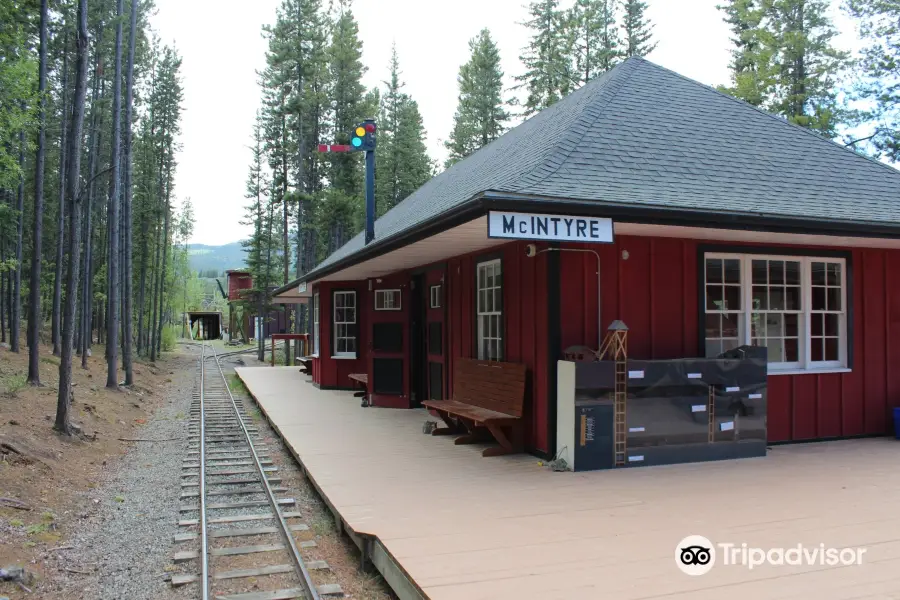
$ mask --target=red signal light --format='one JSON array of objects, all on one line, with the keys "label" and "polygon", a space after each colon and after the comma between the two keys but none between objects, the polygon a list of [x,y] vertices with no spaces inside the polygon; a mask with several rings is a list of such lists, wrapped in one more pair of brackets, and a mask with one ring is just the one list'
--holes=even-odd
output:
[{"label": "red signal light", "polygon": [[375,124],[373,123],[367,123],[363,126],[367,132],[371,133],[375,132],[376,128]]}]

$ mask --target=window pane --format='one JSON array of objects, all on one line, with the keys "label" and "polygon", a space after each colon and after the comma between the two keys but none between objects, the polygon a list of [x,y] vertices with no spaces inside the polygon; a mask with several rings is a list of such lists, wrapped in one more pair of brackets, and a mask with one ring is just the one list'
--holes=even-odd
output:
[{"label": "window pane", "polygon": [[486,267],[478,267],[478,289],[484,288],[485,284],[485,275]]},{"label": "window pane", "polygon": [[840,286],[835,288],[827,288],[827,310],[832,311],[842,311],[841,302],[841,290]]},{"label": "window pane", "polygon": [[813,262],[811,265],[811,284],[814,286],[821,286],[826,284],[825,269],[825,263],[817,262]]},{"label": "window pane", "polygon": [[494,309],[497,313],[502,311],[502,288],[496,288],[493,293],[494,297]]},{"label": "window pane", "polygon": [[810,360],[816,362],[823,360],[823,342],[822,338],[817,338],[815,337],[811,339],[811,353]]},{"label": "window pane", "polygon": [[812,310],[826,310],[826,289],[822,287],[812,287]]},{"label": "window pane", "polygon": [[706,283],[723,283],[723,261],[720,259],[706,259]]},{"label": "window pane", "polygon": [[752,260],[752,280],[753,284],[765,284],[768,282],[768,278],[766,265],[766,261],[762,260]]},{"label": "window pane", "polygon": [[779,339],[770,339],[767,340],[768,358],[769,362],[784,362],[783,353],[783,340]]},{"label": "window pane", "polygon": [[785,267],[785,283],[789,285],[800,285],[800,263],[797,261],[787,261]]},{"label": "window pane", "polygon": [[705,330],[706,332],[705,337],[710,338],[716,338],[721,337],[721,315],[716,313],[711,314],[706,314],[705,319]]},{"label": "window pane", "polygon": [[771,287],[769,290],[769,310],[785,310],[785,296],[784,288],[780,286],[776,287]]},{"label": "window pane", "polygon": [[736,284],[740,284],[740,261],[737,259],[726,259],[724,262],[724,279],[725,283]]},{"label": "window pane", "polygon": [[773,313],[765,315],[766,325],[766,337],[781,337],[783,334],[783,314]]},{"label": "window pane", "polygon": [[491,290],[487,290],[483,292],[485,299],[485,303],[483,308],[485,312],[491,312],[494,310],[493,303],[493,294]]},{"label": "window pane", "polygon": [[738,347],[740,345],[739,340],[735,339],[726,339],[722,341],[722,352],[728,351]]},{"label": "window pane", "polygon": [[819,336],[823,335],[823,317],[825,316],[819,313],[810,314],[811,334],[813,336]]},{"label": "window pane", "polygon": [[799,362],[799,340],[796,338],[787,338],[784,340],[785,348],[785,362]]},{"label": "window pane", "polygon": [[493,264],[493,267],[495,276],[495,280],[497,285],[500,285],[500,281],[501,269],[502,266],[500,262]]},{"label": "window pane", "polygon": [[706,358],[714,358],[721,354],[722,350],[722,342],[719,340],[706,340]]},{"label": "window pane", "polygon": [[799,314],[785,314],[784,317],[785,336],[799,337]]},{"label": "window pane", "polygon": [[347,308],[346,310],[345,308],[346,317],[346,321],[349,323],[355,323],[356,321],[356,317],[355,308]]},{"label": "window pane", "polygon": [[825,338],[825,360],[830,361],[835,361],[839,360],[838,343],[838,338]]},{"label": "window pane", "polygon": [[839,336],[839,315],[835,314],[827,314],[823,315],[824,321],[824,335],[836,337]]},{"label": "window pane", "polygon": [[801,288],[797,286],[790,286],[785,288],[785,304],[786,310],[802,310]]},{"label": "window pane", "polygon": [[346,341],[347,352],[355,352],[356,350],[356,339],[353,337],[349,337]]},{"label": "window pane", "polygon": [[335,311],[335,323],[345,322],[344,313],[345,315],[344,310],[343,308],[336,308]]},{"label": "window pane", "polygon": [[337,293],[334,297],[336,307],[344,307],[345,305],[345,294],[341,293]]},{"label": "window pane", "polygon": [[753,286],[752,288],[753,310],[764,310],[768,309],[767,288],[764,286]]},{"label": "window pane", "polygon": [[723,288],[719,285],[707,285],[707,305],[707,310],[724,310],[723,301]]},{"label": "window pane", "polygon": [[841,275],[840,273],[841,265],[836,263],[827,263],[827,284],[830,286],[839,286],[841,282]]},{"label": "window pane", "polygon": [[784,261],[769,261],[769,284],[784,284]]},{"label": "window pane", "polygon": [[346,340],[343,338],[338,338],[337,341],[336,346],[337,353],[346,352]]},{"label": "window pane", "polygon": [[729,314],[727,315],[721,315],[722,323],[722,337],[733,338],[738,338],[739,323],[740,315],[736,314]]},{"label": "window pane", "polygon": [[723,308],[726,310],[741,310],[741,288],[738,286],[725,286],[724,292],[725,296],[725,303]]}]

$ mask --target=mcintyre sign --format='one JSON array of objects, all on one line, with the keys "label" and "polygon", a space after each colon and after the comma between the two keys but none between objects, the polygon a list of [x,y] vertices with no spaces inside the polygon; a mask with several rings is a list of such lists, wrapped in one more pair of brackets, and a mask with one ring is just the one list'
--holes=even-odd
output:
[{"label": "mcintyre sign", "polygon": [[510,212],[490,211],[488,217],[488,237],[545,241],[561,241],[607,243],[613,242],[613,221],[607,218]]}]

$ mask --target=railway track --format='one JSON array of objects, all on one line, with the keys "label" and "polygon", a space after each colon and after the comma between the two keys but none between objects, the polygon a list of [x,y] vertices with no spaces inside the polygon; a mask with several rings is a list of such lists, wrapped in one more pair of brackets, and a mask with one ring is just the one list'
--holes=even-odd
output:
[{"label": "railway track", "polygon": [[286,600],[300,598],[312,600],[343,595],[338,585],[314,586],[309,570],[329,568],[323,561],[304,563],[299,548],[315,546],[315,541],[297,542],[293,533],[307,530],[293,498],[283,497],[286,492],[277,468],[269,458],[269,448],[261,441],[258,429],[247,416],[241,401],[235,401],[213,346],[202,344],[198,385],[194,392],[189,428],[189,443],[181,474],[182,487],[179,529],[174,541],[182,548],[174,553],[174,563],[188,566],[188,571],[172,576],[173,586],[198,584],[201,600]]}]

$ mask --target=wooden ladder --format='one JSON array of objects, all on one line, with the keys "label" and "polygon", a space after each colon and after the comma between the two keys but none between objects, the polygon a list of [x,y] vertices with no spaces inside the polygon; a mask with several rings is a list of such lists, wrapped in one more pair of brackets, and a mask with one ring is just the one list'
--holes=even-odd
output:
[{"label": "wooden ladder", "polygon": [[627,360],[623,357],[617,360],[616,359],[615,370],[614,409],[614,440],[615,466],[624,466],[626,463],[626,448],[627,436],[626,413],[627,389]]}]

